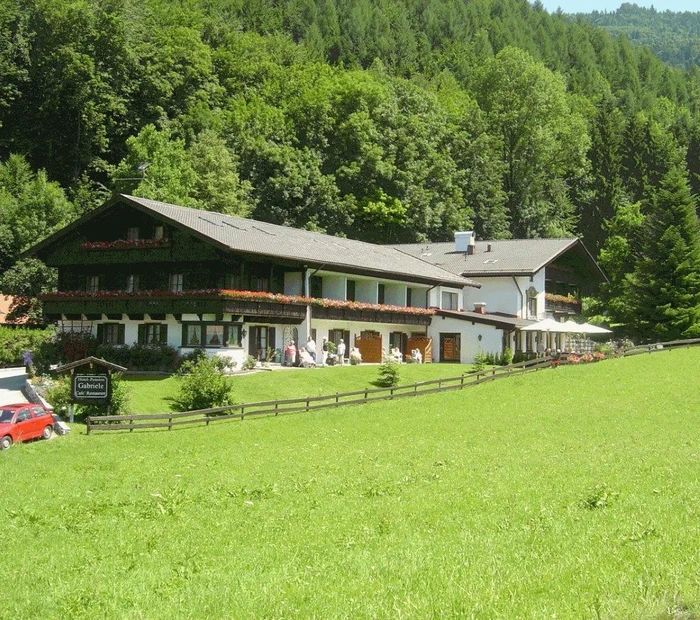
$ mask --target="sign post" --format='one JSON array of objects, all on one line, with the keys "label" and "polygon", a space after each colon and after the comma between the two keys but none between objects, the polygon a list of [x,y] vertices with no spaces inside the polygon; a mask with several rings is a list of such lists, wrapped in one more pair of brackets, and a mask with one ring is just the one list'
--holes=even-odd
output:
[{"label": "sign post", "polygon": [[106,405],[109,412],[111,397],[111,378],[112,372],[122,372],[128,369],[95,357],[89,357],[55,368],[56,373],[70,372],[72,376],[71,387],[71,402],[69,412],[71,424],[74,420],[75,404],[95,404]]}]

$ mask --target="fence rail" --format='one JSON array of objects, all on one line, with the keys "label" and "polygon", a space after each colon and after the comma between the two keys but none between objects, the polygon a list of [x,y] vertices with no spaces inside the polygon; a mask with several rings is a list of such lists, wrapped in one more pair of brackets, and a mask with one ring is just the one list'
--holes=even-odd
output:
[{"label": "fence rail", "polygon": [[213,422],[263,415],[274,415],[312,411],[329,408],[436,393],[470,387],[502,378],[551,366],[550,358],[540,358],[506,366],[493,368],[474,373],[385,388],[368,388],[360,390],[317,396],[312,396],[281,400],[263,401],[192,411],[157,414],[142,414],[98,416],[91,416],[86,419],[88,435],[93,431],[117,431],[141,429],[164,428],[171,429],[178,426],[203,423],[207,425]]},{"label": "fence rail", "polygon": [[[261,415],[274,415],[303,412],[422,395],[432,394],[471,387],[484,383],[549,367],[556,358],[549,357],[535,359],[473,373],[386,388],[374,388],[317,396],[312,396],[281,400],[263,401],[192,411],[157,414],[142,414],[111,416],[91,416],[86,419],[88,435],[93,431],[122,431],[126,430],[164,428],[170,430],[175,427],[193,424],[202,424]],[[679,348],[700,345],[700,338],[637,346],[616,352],[611,357],[622,357],[647,353],[654,353]],[[557,364],[567,363],[566,355],[557,360]]]}]

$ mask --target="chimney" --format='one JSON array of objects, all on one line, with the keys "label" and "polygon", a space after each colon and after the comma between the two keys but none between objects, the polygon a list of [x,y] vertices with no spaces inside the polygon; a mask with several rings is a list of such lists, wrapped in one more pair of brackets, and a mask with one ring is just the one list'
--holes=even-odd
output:
[{"label": "chimney", "polygon": [[455,251],[465,253],[469,253],[469,246],[474,236],[474,231],[465,231],[463,232],[454,232],[455,242]]},{"label": "chimney", "polygon": [[487,247],[486,252],[491,252],[492,250],[492,246],[489,242],[489,244],[487,244]]},{"label": "chimney", "polygon": [[474,255],[476,252],[476,242],[474,234],[470,239],[469,242],[467,253],[469,255]]},{"label": "chimney", "polygon": [[474,312],[482,315],[486,314],[485,308],[487,303],[483,302],[475,302],[474,305]]}]

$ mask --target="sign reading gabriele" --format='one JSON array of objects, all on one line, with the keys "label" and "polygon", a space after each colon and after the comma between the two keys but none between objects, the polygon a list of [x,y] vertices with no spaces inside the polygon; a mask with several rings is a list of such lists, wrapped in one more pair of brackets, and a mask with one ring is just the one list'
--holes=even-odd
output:
[{"label": "sign reading gabriele", "polygon": [[75,400],[92,399],[108,399],[109,395],[109,375],[74,375],[73,380],[73,396]]}]

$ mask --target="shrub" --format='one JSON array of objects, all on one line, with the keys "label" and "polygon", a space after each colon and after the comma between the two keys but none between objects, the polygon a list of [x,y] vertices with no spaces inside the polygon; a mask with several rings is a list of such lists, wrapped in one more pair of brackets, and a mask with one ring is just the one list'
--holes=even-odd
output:
[{"label": "shrub", "polygon": [[[47,381],[47,386],[45,390],[39,390],[44,392],[44,397],[49,404],[53,406],[55,411],[67,410],[70,405],[72,382],[70,376],[65,375]],[[111,398],[109,402],[109,415],[123,415],[130,412],[131,387],[122,378],[120,372],[111,375]],[[86,404],[82,405],[76,404],[74,409],[77,417],[107,415],[107,404]]]},{"label": "shrub", "polygon": [[174,409],[182,411],[205,409],[233,404],[232,393],[232,387],[225,373],[228,363],[221,358],[201,356],[198,360],[183,363],[178,373],[180,384],[178,394],[174,402]]},{"label": "shrub", "polygon": [[243,361],[242,368],[244,370],[251,370],[255,368],[257,364],[257,360],[254,356],[250,355],[249,354],[244,362]]},{"label": "shrub", "polygon": [[513,351],[511,348],[507,347],[503,350],[502,359],[502,364],[507,366],[513,363]]},{"label": "shrub", "polygon": [[475,355],[474,362],[472,368],[472,372],[478,372],[482,371],[486,368],[487,360],[487,356],[483,352],[479,352]]},{"label": "shrub", "polygon": [[393,387],[398,385],[400,377],[399,376],[399,364],[391,357],[384,357],[383,361],[379,368],[379,376],[376,384],[381,387]]},{"label": "shrub", "polygon": [[0,326],[0,367],[11,366],[20,366],[25,364],[24,354],[29,351],[35,359],[35,364],[38,349],[42,346],[44,342],[49,341],[53,336],[55,332],[53,329],[45,329],[45,330],[16,327],[10,327]]}]

